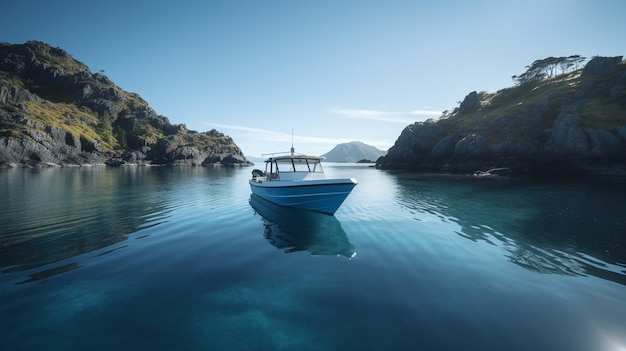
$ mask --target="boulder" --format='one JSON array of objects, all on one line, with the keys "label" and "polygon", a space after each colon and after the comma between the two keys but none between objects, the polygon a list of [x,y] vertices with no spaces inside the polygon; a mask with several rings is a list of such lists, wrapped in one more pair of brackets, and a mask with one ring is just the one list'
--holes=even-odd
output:
[{"label": "boulder", "polygon": [[0,105],[17,105],[24,101],[39,101],[39,97],[35,94],[25,89],[22,89],[15,86],[0,84]]},{"label": "boulder", "polygon": [[471,134],[466,136],[460,140],[455,144],[454,153],[455,157],[469,158],[473,158],[482,159],[490,156],[490,150],[487,144],[486,139],[483,135],[479,134]]},{"label": "boulder", "polygon": [[554,124],[549,143],[553,151],[558,155],[580,155],[588,153],[589,146],[586,135],[582,128],[579,127],[575,118],[570,115],[565,115],[557,119]]},{"label": "boulder", "polygon": [[118,167],[124,164],[125,164],[125,162],[122,158],[116,157],[112,157],[105,161],[105,163],[107,166]]},{"label": "boulder", "polygon": [[459,141],[459,137],[456,133],[443,138],[433,147],[431,152],[428,154],[427,159],[431,162],[449,158],[454,155],[456,146]]},{"label": "boulder", "polygon": [[623,56],[607,57],[596,56],[591,59],[585,66],[582,71],[581,76],[585,76],[596,75],[607,73],[610,71],[618,64],[622,61]]},{"label": "boulder", "polygon": [[467,95],[461,103],[459,107],[458,112],[461,113],[472,112],[476,110],[480,107],[480,99],[478,94],[475,90]]},{"label": "boulder", "polygon": [[617,157],[619,153],[619,149],[620,143],[619,139],[613,134],[606,130],[598,129],[584,129],[584,131],[588,141],[590,149],[589,152],[592,156],[596,156],[600,158],[610,158]]}]

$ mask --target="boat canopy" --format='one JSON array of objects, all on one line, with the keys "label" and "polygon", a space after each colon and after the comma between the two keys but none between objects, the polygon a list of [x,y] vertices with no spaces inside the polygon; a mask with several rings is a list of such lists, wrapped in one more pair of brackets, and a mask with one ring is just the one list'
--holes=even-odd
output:
[{"label": "boat canopy", "polygon": [[325,157],[301,155],[285,155],[283,156],[279,156],[271,157],[266,160],[266,172],[272,173],[279,172],[316,172],[323,173],[321,162]]},{"label": "boat canopy", "polygon": [[301,154],[288,154],[282,155],[274,154],[268,154],[272,156],[265,160],[265,162],[269,162],[276,161],[284,159],[301,159],[316,160],[319,162],[325,159],[325,157],[321,156],[313,156]]}]

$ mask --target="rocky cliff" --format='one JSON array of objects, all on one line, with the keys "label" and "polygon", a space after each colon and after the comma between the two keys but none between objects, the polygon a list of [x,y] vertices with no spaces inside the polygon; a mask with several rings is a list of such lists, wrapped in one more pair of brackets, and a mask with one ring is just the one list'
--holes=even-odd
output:
[{"label": "rocky cliff", "polygon": [[189,130],[183,124],[173,126],[165,116],[158,115],[139,95],[122,90],[101,73],[92,73],[86,65],[76,60],[62,49],[53,47],[41,42],[31,41],[24,44],[14,44],[0,43],[0,168],[26,166],[107,164],[111,165],[134,164],[185,165],[250,165],[231,138],[215,130],[202,133]]},{"label": "rocky cliff", "polygon": [[594,57],[582,69],[544,79],[533,79],[495,93],[471,92],[452,113],[445,113],[440,119],[414,123],[406,127],[388,153],[377,161],[377,167],[383,169],[406,169],[431,172],[471,173],[496,168],[506,168],[516,174],[531,174],[626,175],[626,64],[620,57]]}]

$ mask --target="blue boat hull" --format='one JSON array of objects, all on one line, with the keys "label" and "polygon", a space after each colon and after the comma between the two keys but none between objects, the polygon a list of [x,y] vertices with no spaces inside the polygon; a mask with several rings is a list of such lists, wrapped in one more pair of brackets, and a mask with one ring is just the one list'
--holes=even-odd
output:
[{"label": "blue boat hull", "polygon": [[255,194],[277,205],[293,207],[308,210],[320,212],[333,215],[345,200],[357,183],[355,179],[324,179],[326,180],[304,181],[268,181],[260,183],[250,181],[251,190]]}]

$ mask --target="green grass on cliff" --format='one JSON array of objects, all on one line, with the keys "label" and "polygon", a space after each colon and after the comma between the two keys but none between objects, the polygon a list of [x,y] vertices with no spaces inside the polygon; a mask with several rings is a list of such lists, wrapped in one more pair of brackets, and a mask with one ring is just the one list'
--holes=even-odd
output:
[{"label": "green grass on cliff", "polygon": [[617,103],[608,101],[607,99],[596,99],[588,101],[580,112],[578,121],[580,126],[584,128],[588,128],[605,129],[611,131],[615,130],[618,127],[626,125],[626,110]]},{"label": "green grass on cliff", "polygon": [[[26,101],[22,103],[26,110],[24,114],[29,118],[49,126],[62,129],[78,138],[82,137],[87,140],[99,140],[103,151],[112,151],[120,148],[119,144],[117,140],[113,138],[103,138],[102,133],[97,130],[100,123],[98,117],[90,110],[86,108],[79,108],[75,105],[62,103],[43,103]],[[26,127],[21,128],[26,130]]]},{"label": "green grass on cliff", "polygon": [[[542,128],[548,128],[555,122],[563,102],[569,99],[573,101],[579,99],[580,94],[585,95],[585,103],[577,115],[580,126],[586,128],[594,128],[610,130],[626,125],[626,109],[618,103],[606,97],[606,86],[614,84],[615,76],[610,74],[602,76],[581,77],[582,69],[569,73],[560,75],[536,85],[524,84],[506,88],[494,93],[480,93],[481,106],[477,111],[462,113],[453,113],[441,119],[444,127],[443,132],[448,133],[456,129],[486,133],[490,138],[492,142],[497,142],[498,132],[485,130],[481,126],[490,125],[484,121],[494,118],[498,118],[512,121],[530,111],[538,103],[544,101],[548,102]],[[625,64],[621,63],[615,73],[622,74]]]}]

